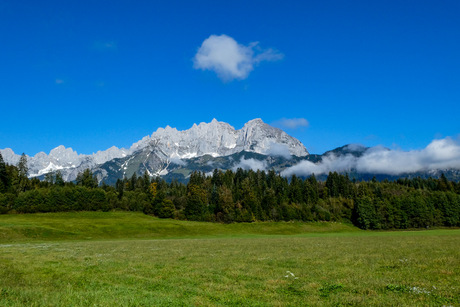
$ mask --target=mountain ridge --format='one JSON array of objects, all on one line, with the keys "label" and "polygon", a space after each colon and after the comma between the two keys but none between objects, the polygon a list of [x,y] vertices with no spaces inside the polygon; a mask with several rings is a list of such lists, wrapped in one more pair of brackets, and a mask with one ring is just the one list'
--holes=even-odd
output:
[{"label": "mountain ridge", "polygon": [[[74,181],[78,174],[89,168],[100,182],[112,184],[118,179],[146,173],[151,177],[160,176],[164,178],[186,182],[193,171],[200,171],[207,174],[217,168],[223,170],[231,169],[274,170],[287,178],[291,176],[307,177],[314,174],[320,178],[325,178],[329,172],[347,173],[354,179],[359,180],[376,178],[393,180],[402,177],[410,178],[417,177],[440,177],[443,173],[451,180],[460,181],[460,144],[457,140],[449,138],[434,140],[424,149],[406,152],[399,150],[392,150],[382,146],[368,147],[358,144],[349,144],[327,151],[323,155],[310,154],[302,143],[281,130],[265,123],[260,119],[249,120],[242,128],[237,130],[229,124],[214,119],[210,122],[195,124],[189,129],[180,131],[169,126],[160,128],[136,142],[128,149],[114,147],[89,155],[79,154],[71,148],[61,145],[51,150],[49,154],[41,152],[32,157],[28,157],[29,176],[43,178],[48,174],[60,171],[65,181]],[[0,150],[6,163],[17,164],[20,158],[10,149]]]},{"label": "mountain ridge", "polygon": [[[164,128],[159,128],[153,133],[132,144],[129,149],[112,146],[106,150],[97,152],[90,155],[79,154],[71,148],[61,145],[51,150],[49,154],[40,152],[33,156],[28,156],[29,176],[34,177],[41,176],[51,172],[61,171],[65,180],[74,180],[79,172],[87,168],[93,169],[115,159],[122,159],[138,153],[144,153],[147,164],[144,168],[152,175],[161,175],[161,165],[168,165],[175,162],[180,163],[181,159],[188,159],[208,155],[215,157],[231,155],[243,151],[255,152],[262,154],[283,154],[303,157],[309,154],[307,150],[303,144],[280,129],[271,126],[265,123],[259,118],[247,122],[241,129],[237,130],[228,123],[218,121],[214,119],[209,123],[194,124],[190,129],[180,131],[168,125]],[[9,147],[0,151],[6,163],[17,164],[21,156],[14,153]]]}]

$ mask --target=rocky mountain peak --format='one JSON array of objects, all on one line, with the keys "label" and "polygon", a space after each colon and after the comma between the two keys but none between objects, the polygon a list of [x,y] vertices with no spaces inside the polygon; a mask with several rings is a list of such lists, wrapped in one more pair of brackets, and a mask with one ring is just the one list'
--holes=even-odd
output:
[{"label": "rocky mountain peak", "polygon": [[264,124],[267,125],[266,122],[265,124],[261,118],[255,118],[257,119],[253,119],[247,122],[244,126],[249,126],[260,125]]},{"label": "rocky mountain peak", "polygon": [[[259,118],[248,121],[241,129],[237,130],[226,122],[221,122],[214,118],[211,122],[207,123],[194,124],[190,129],[181,131],[168,125],[164,128],[158,128],[151,136],[147,136],[135,143],[128,149],[113,147],[103,151],[99,151],[90,155],[79,154],[71,148],[61,145],[51,150],[49,154],[42,152],[28,158],[30,172],[30,176],[38,176],[52,171],[61,170],[66,180],[73,180],[77,173],[85,168],[94,168],[106,162],[114,159],[135,156],[138,151],[147,156],[162,160],[154,165],[166,165],[174,160],[187,159],[209,155],[215,157],[227,156],[244,151],[267,155],[275,155],[279,152],[300,157],[308,155],[306,148],[296,139],[288,135],[283,131],[266,124]],[[20,156],[15,154],[11,149],[5,149],[1,151],[4,159],[7,163],[16,164]],[[152,173],[158,171],[151,169]]]}]

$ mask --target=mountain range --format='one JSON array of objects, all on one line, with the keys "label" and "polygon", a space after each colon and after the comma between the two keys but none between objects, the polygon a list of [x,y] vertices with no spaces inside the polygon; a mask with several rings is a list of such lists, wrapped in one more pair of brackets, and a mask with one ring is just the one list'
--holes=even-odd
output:
[{"label": "mountain range", "polygon": [[[241,129],[237,130],[227,123],[214,119],[209,123],[194,124],[190,129],[182,131],[170,127],[162,128],[134,143],[129,149],[112,147],[104,151],[99,151],[91,155],[79,154],[71,148],[67,148],[62,145],[55,148],[48,154],[40,152],[33,156],[28,156],[29,177],[42,177],[48,173],[60,171],[66,181],[75,180],[78,173],[88,168],[92,170],[98,177],[99,181],[112,182],[118,178],[129,177],[135,172],[141,174],[147,171],[150,176],[165,176],[175,169],[201,157],[217,158],[222,157],[229,157],[244,152],[260,154],[264,156],[288,156],[304,157],[310,155],[302,143],[281,130],[265,123],[260,119],[255,119],[248,122]],[[6,163],[17,164],[21,156],[7,148],[0,151]]]},{"label": "mountain range", "polygon": [[[281,130],[265,123],[260,119],[249,120],[239,131],[227,123],[214,119],[209,123],[194,124],[190,129],[182,131],[169,127],[159,128],[152,135],[147,136],[136,142],[128,149],[114,147],[89,155],[79,154],[71,148],[67,148],[62,145],[55,148],[48,154],[40,152],[33,156],[28,156],[29,176],[43,178],[46,174],[60,171],[65,181],[74,181],[79,173],[88,168],[96,175],[99,181],[111,184],[124,177],[130,177],[135,173],[140,175],[146,172],[151,176],[161,176],[168,180],[186,181],[191,172],[195,170],[210,173],[216,168],[224,170],[241,168],[246,169],[274,170],[288,176],[298,172],[300,176],[308,174],[308,170],[318,175],[325,174],[330,170],[335,170],[333,165],[328,165],[329,161],[342,162],[336,170],[350,174],[355,178],[365,178],[375,176],[386,178],[401,177],[390,172],[386,174],[357,170],[355,160],[370,152],[369,148],[359,145],[347,145],[327,152],[321,155],[310,154],[300,141]],[[413,172],[402,174],[406,177],[419,176],[426,177],[439,175],[444,172],[453,180],[460,178],[459,171],[454,169],[429,169],[422,172]],[[17,164],[21,156],[7,148],[0,151],[6,163]]]}]

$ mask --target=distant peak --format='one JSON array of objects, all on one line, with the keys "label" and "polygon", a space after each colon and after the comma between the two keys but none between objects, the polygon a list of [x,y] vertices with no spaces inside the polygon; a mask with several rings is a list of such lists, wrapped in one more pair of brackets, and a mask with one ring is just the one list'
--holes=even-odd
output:
[{"label": "distant peak", "polygon": [[244,126],[252,126],[261,125],[265,124],[261,118],[257,118],[253,119],[247,122]]},{"label": "distant peak", "polygon": [[244,123],[244,127],[254,127],[267,125],[268,127],[268,124],[264,123],[264,121],[260,118],[256,118],[252,119],[245,124]]},{"label": "distant peak", "polygon": [[156,131],[156,133],[161,133],[166,132],[177,131],[177,129],[176,128],[172,128],[172,127],[168,125],[167,124],[165,128],[161,127],[159,127]]},{"label": "distant peak", "polygon": [[1,149],[2,152],[6,154],[6,153],[9,154],[15,154],[13,150],[10,148],[4,148],[6,149]]},{"label": "distant peak", "polygon": [[73,149],[69,147],[70,148],[66,148],[64,145],[60,145],[50,151],[50,154],[54,153],[58,153],[66,151],[73,151]]}]

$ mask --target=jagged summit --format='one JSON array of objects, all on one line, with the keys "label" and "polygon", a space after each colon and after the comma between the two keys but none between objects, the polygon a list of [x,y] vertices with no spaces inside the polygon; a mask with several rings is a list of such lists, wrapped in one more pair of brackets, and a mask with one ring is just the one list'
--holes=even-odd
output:
[{"label": "jagged summit", "polygon": [[152,144],[161,148],[164,154],[169,157],[184,159],[206,155],[210,155],[215,157],[228,155],[245,150],[263,154],[269,154],[274,143],[277,146],[285,146],[291,155],[300,156],[300,157],[308,155],[308,152],[301,142],[282,131],[265,123],[260,119],[255,119],[248,122],[244,125],[242,129],[237,130],[227,123],[214,119],[209,123],[194,124],[190,129],[181,131],[171,127],[159,128],[149,137],[145,137],[131,147],[131,150],[140,150]]},{"label": "jagged summit", "polygon": [[249,121],[245,124],[245,126],[248,125],[261,124],[265,124],[261,118],[256,118],[254,119],[253,119]]},{"label": "jagged summit", "polygon": [[[248,121],[241,129],[237,130],[228,123],[221,122],[214,118],[211,122],[195,124],[189,129],[181,131],[171,127],[159,128],[150,136],[146,136],[132,145],[129,149],[113,147],[103,151],[99,151],[91,155],[79,154],[71,148],[61,145],[51,150],[49,154],[41,152],[32,157],[28,157],[30,176],[38,176],[58,170],[63,171],[65,180],[73,180],[78,172],[86,168],[93,168],[114,159],[120,159],[133,155],[137,152],[142,152],[146,155],[146,159],[151,156],[167,165],[171,161],[175,161],[208,155],[215,157],[226,156],[243,151],[267,155],[278,155],[280,151],[285,155],[291,155],[301,157],[308,156],[308,152],[302,143],[284,132],[265,123],[259,118]],[[7,163],[16,164],[20,157],[9,148],[0,150]],[[162,164],[155,161],[155,165]],[[157,171],[152,169],[153,174]]]}]

